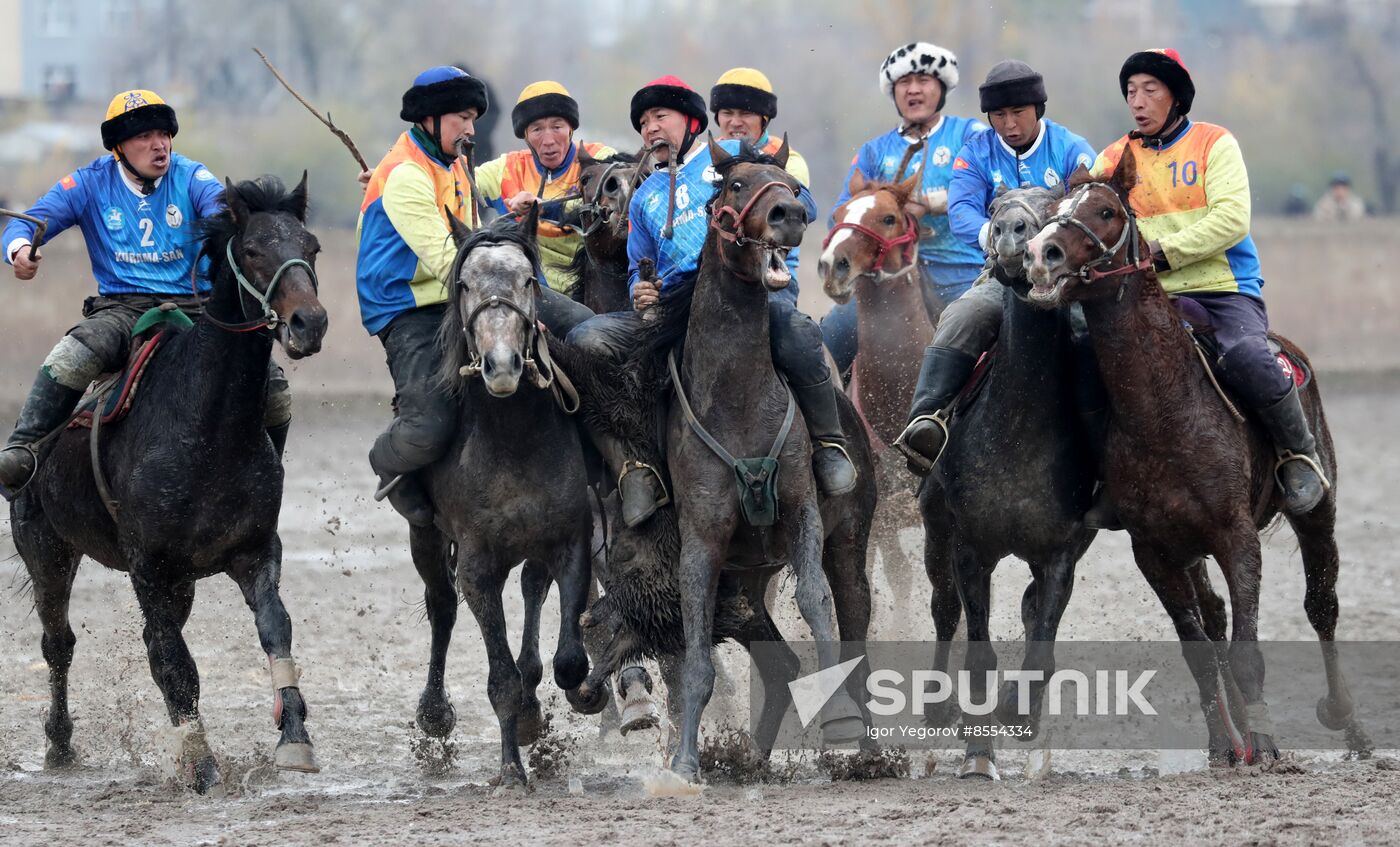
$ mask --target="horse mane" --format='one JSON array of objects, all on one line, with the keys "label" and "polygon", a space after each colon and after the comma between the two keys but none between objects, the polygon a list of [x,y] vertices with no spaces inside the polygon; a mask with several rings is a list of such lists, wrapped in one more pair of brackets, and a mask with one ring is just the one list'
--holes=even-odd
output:
[{"label": "horse mane", "polygon": [[510,245],[519,249],[530,263],[538,287],[541,270],[537,245],[533,237],[523,231],[522,225],[510,216],[502,216],[489,224],[472,232],[459,245],[449,273],[449,279],[441,281],[447,290],[447,307],[438,330],[436,342],[441,353],[441,362],[437,377],[438,383],[453,396],[459,394],[464,381],[459,371],[467,362],[467,350],[462,338],[463,331],[460,314],[460,301],[466,289],[456,283],[465,259],[475,249],[482,246]]},{"label": "horse mane", "polygon": [[[277,176],[265,175],[252,180],[246,180],[230,186],[229,190],[235,193],[239,201],[249,215],[261,213],[287,213],[304,223],[307,206],[306,194],[296,188],[289,189]],[[229,197],[226,191],[223,208],[219,212],[196,222],[195,233],[201,244],[195,263],[206,257],[210,262],[209,279],[214,279],[226,263],[226,249],[228,244],[241,230],[228,203]]]}]

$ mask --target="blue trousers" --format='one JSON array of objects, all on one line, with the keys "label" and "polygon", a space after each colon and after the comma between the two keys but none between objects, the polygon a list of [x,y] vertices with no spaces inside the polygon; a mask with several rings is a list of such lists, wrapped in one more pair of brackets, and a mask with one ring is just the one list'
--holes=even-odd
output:
[{"label": "blue trousers", "polygon": [[1252,408],[1266,408],[1278,402],[1291,390],[1293,383],[1283,372],[1267,344],[1268,320],[1265,305],[1261,298],[1239,293],[1199,293],[1184,295],[1203,307],[1210,317],[1219,354],[1217,369],[1226,385],[1238,394]]}]

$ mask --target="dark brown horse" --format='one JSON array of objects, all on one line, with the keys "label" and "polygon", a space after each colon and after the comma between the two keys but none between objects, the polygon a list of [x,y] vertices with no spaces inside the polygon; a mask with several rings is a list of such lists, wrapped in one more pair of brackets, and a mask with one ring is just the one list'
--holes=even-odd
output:
[{"label": "dark brown horse", "polygon": [[226,210],[202,222],[202,257],[209,258],[212,290],[201,319],[165,343],[141,376],[140,399],[121,423],[103,431],[99,461],[116,507],[113,519],[95,481],[87,430],[68,430],[53,441],[48,459],[10,506],[14,541],[30,576],[51,688],[46,766],[61,767],[76,761],[66,687],[76,639],[67,619],[74,576],[83,555],[128,574],[144,619],[143,635],[153,678],[162,692],[171,723],[183,731],[180,765],[187,784],[202,793],[220,780],[218,765],[206,742],[199,711],[200,677],[182,633],[192,609],[197,579],[225,572],[237,583],[255,619],[257,633],[268,660],[279,739],[274,760],[279,769],[318,770],[305,724],[306,711],[291,650],[291,621],[279,595],[282,549],[277,529],[284,480],[281,460],[264,427],[266,380],[274,338],[293,359],[317,353],[328,324],[312,265],[320,248],[316,238],[305,229],[306,178],[291,192],[273,177],[227,187]]},{"label": "dark brown horse", "polygon": [[903,208],[918,185],[918,175],[900,184],[871,182],[856,171],[849,186],[851,198],[833,213],[835,223],[825,242],[818,269],[826,294],[840,304],[856,298],[860,346],[847,390],[868,426],[877,461],[880,501],[871,535],[883,558],[885,574],[893,593],[897,618],[905,618],[913,588],[913,567],[899,547],[898,532],[920,524],[915,497],[918,479],[908,473],[899,454],[884,456],[905,427],[924,351],[935,331],[926,306],[917,256],[918,224]]},{"label": "dark brown horse", "polygon": [[[1177,310],[1152,272],[1146,245],[1128,205],[1128,192],[1137,182],[1136,160],[1129,150],[1110,178],[1094,181],[1082,167],[1071,179],[1071,194],[1057,206],[1057,215],[1028,246],[1032,301],[1048,308],[1075,301],[1082,303],[1112,409],[1105,457],[1106,485],[1130,534],[1136,562],[1173,621],[1200,693],[1214,758],[1234,757],[1217,701],[1216,651],[1192,646],[1207,639],[1190,570],[1203,555],[1213,556],[1225,576],[1232,608],[1228,667],[1245,698],[1248,733],[1244,759],[1278,756],[1263,692],[1264,664],[1257,642],[1261,564],[1259,531],[1280,512],[1281,493],[1274,477],[1274,452],[1260,424],[1239,420],[1214,387]],[[1312,511],[1300,516],[1288,515],[1301,549],[1306,584],[1305,611],[1321,642],[1329,694],[1318,703],[1318,719],[1330,729],[1344,730],[1353,750],[1367,746],[1333,643],[1338,616],[1336,585],[1340,559],[1335,539],[1336,485]],[[1327,478],[1336,480],[1336,458],[1315,379],[1301,394]],[[1305,363],[1304,353],[1285,339],[1277,339],[1293,356]]]},{"label": "dark brown horse", "polygon": [[578,282],[575,297],[597,314],[629,309],[627,240],[629,203],[633,192],[642,177],[637,157],[620,153],[606,159],[594,159],[580,147],[579,154],[581,203],[578,210],[584,246],[576,255],[570,271]]},{"label": "dark brown horse", "polygon": [[[801,418],[790,420],[786,437],[780,437],[794,400],[773,365],[769,327],[768,296],[791,280],[783,263],[787,252],[799,244],[808,220],[796,180],[784,170],[788,151],[785,143],[772,158],[750,153],[737,159],[711,140],[712,165],[721,180],[710,206],[715,210],[690,304],[677,389],[689,398],[691,422],[677,395],[671,399],[667,433],[667,454],[680,524],[681,546],[678,574],[685,636],[682,738],[671,770],[693,780],[699,773],[698,733],[701,715],[713,689],[712,626],[718,580],[725,566],[746,568],[783,560],[795,572],[797,604],[816,641],[822,668],[840,662],[831,590],[822,568],[823,522],[811,469],[811,443]],[[695,429],[702,428],[734,457],[764,457],[777,445],[776,520],[759,529],[746,521],[735,493],[736,469],[701,438]],[[822,729],[829,742],[859,739],[865,729],[857,705],[844,690],[833,696],[822,713]]]}]

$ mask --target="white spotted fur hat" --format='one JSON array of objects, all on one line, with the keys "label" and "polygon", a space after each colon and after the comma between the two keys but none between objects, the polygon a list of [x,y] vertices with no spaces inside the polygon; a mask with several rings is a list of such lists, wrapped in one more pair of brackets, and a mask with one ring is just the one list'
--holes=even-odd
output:
[{"label": "white spotted fur hat", "polygon": [[901,78],[914,73],[928,74],[938,79],[943,86],[945,94],[955,88],[959,79],[959,74],[956,55],[950,50],[928,42],[917,42],[908,44],[895,49],[884,61],[880,68],[879,79],[882,91],[888,96],[893,96],[894,85]]}]

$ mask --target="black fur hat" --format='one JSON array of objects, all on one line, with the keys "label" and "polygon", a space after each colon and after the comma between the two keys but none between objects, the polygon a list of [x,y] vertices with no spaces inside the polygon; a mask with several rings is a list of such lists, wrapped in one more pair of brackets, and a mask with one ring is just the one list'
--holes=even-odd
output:
[{"label": "black fur hat", "polygon": [[430,117],[475,108],[479,118],[487,112],[489,104],[485,86],[483,82],[452,66],[438,66],[427,70],[417,76],[413,85],[403,94],[400,118],[407,122],[416,123]]},{"label": "black fur hat", "polygon": [[1128,57],[1120,70],[1119,77],[1121,95],[1126,99],[1128,79],[1132,76],[1141,73],[1150,75],[1162,81],[1172,93],[1178,104],[1178,113],[1183,116],[1189,112],[1195,95],[1194,82],[1176,50],[1167,48],[1137,52]]}]

